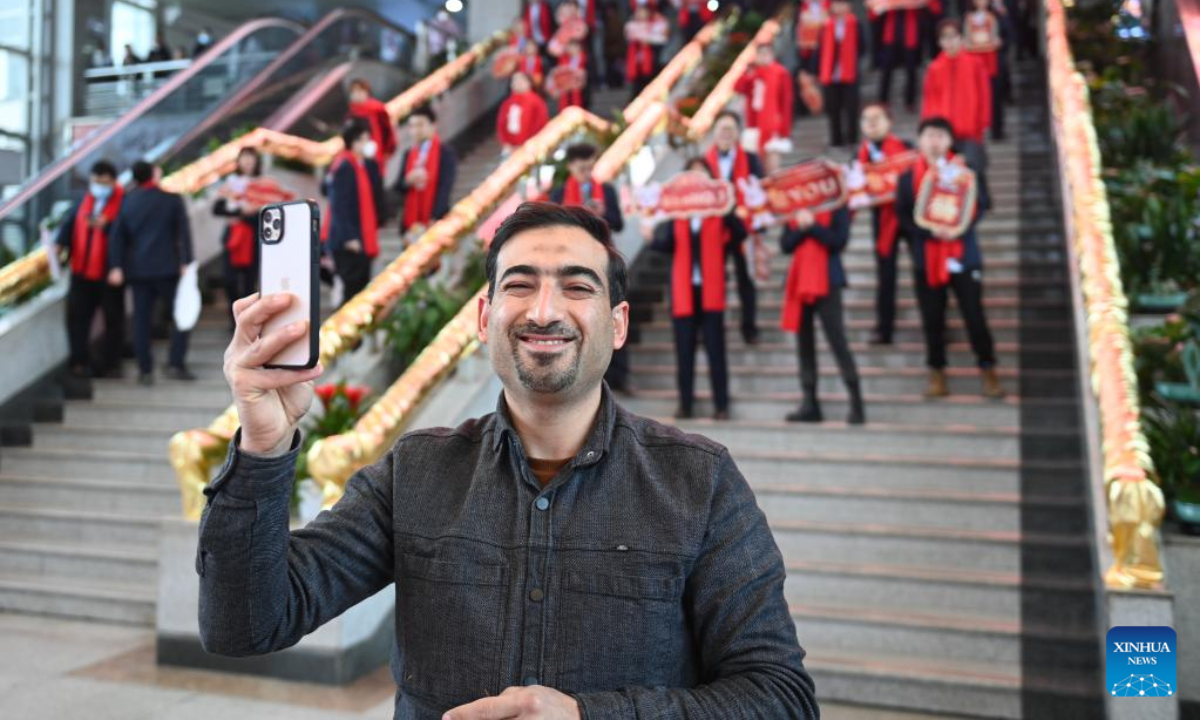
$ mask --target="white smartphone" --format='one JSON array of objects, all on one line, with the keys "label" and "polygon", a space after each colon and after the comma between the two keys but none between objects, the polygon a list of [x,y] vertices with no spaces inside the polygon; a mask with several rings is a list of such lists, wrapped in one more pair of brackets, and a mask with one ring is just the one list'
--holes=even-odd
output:
[{"label": "white smartphone", "polygon": [[276,293],[291,293],[299,298],[300,302],[268,321],[261,332],[265,334],[295,321],[309,319],[309,333],[290,344],[263,367],[277,369],[306,369],[316,366],[319,353],[319,207],[310,199],[267,204],[261,208],[258,220],[260,270],[259,297]]}]

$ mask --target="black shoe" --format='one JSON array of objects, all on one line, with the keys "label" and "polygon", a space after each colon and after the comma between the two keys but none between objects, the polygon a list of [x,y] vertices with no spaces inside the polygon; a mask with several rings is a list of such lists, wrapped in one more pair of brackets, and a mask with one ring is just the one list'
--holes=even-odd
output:
[{"label": "black shoe", "polygon": [[871,332],[868,342],[871,345],[891,345],[893,341],[891,337],[885,336],[877,329]]},{"label": "black shoe", "polygon": [[806,395],[804,400],[801,406],[798,410],[788,414],[785,419],[790,422],[807,422],[814,423],[823,421],[823,416],[818,402],[813,397],[813,395]]},{"label": "black shoe", "polygon": [[138,379],[138,383],[143,386],[152,386],[154,383],[154,379],[152,373],[140,373]]},{"label": "black shoe", "polygon": [[197,376],[185,367],[176,367],[172,366],[167,368],[166,375],[169,379],[187,381],[193,381],[197,379]]},{"label": "black shoe", "polygon": [[757,345],[760,340],[760,331],[756,329],[748,332],[743,332],[743,338],[746,345]]},{"label": "black shoe", "polygon": [[676,410],[674,414],[674,419],[690,419],[693,417],[693,413],[691,409],[680,406]]},{"label": "black shoe", "polygon": [[77,365],[70,367],[69,372],[70,375],[75,378],[89,378],[93,376],[93,373],[91,369],[84,365]]},{"label": "black shoe", "polygon": [[721,409],[714,412],[713,419],[717,421],[726,421],[730,419],[730,413],[728,409]]},{"label": "black shoe", "polygon": [[866,422],[864,406],[861,391],[861,387],[860,382],[856,381],[848,385],[849,400],[850,408],[847,420],[848,425],[861,425]]},{"label": "black shoe", "polygon": [[124,378],[125,374],[123,369],[119,364],[105,369],[97,373],[97,377],[111,379],[119,379]]}]

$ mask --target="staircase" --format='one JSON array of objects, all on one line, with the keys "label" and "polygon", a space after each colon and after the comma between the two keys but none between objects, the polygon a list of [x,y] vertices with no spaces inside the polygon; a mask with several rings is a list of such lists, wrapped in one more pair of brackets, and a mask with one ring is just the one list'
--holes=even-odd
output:
[{"label": "staircase", "polygon": [[[148,625],[154,624],[158,557],[159,517],[181,513],[180,494],[166,454],[169,439],[176,431],[206,426],[232,402],[223,374],[223,353],[229,341],[228,322],[223,303],[206,308],[190,339],[188,365],[200,378],[193,382],[167,381],[160,372],[153,387],[138,386],[133,362],[125,363],[126,379],[94,379],[91,399],[66,401],[62,422],[34,424],[32,446],[0,448],[0,609]],[[462,153],[451,199],[458,200],[476,187],[499,162],[500,150],[492,125],[458,145],[470,148]],[[401,251],[394,222],[380,232],[381,257],[373,264],[376,272]],[[596,91],[595,109],[606,116],[624,103],[628,91]],[[166,363],[166,343],[155,343],[156,363]]]},{"label": "staircase", "polygon": [[[789,424],[782,418],[801,403],[795,338],[778,329],[783,282],[790,258],[778,254],[778,233],[771,233],[772,281],[759,289],[760,344],[750,348],[740,339],[738,296],[730,271],[726,327],[733,420],[714,422],[704,352],[697,361],[697,420],[677,421],[671,416],[677,404],[671,323],[667,301],[668,260],[661,256],[639,263],[635,298],[656,287],[658,300],[636,305],[631,362],[633,394],[621,400],[629,409],[713,438],[728,446],[766,514],[787,564],[786,595],[822,701],[997,718],[1094,718],[1103,716],[1089,528],[1084,488],[1069,288],[1041,66],[1029,64],[1017,72],[1018,108],[1009,108],[1010,140],[989,145],[993,209],[981,224],[986,312],[997,344],[1000,377],[1010,394],[1003,402],[982,399],[976,365],[955,307],[948,310],[950,398],[926,402],[923,342],[906,248],[902,246],[895,346],[867,346],[873,319],[875,276],[869,212],[856,213],[844,262],[851,283],[844,296],[850,338],[862,380],[868,423],[860,428],[846,425],[847,397],[823,335],[818,340],[821,397],[826,422],[819,425]],[[828,134],[824,117],[798,121],[793,136],[798,151],[784,165],[822,153]],[[917,121],[912,115],[897,118],[897,133],[914,140]],[[874,78],[864,85],[864,98],[874,95]]]}]

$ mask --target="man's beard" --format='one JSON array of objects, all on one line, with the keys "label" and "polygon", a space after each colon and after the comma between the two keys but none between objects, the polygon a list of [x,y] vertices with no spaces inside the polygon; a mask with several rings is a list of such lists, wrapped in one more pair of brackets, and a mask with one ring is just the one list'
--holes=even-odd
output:
[{"label": "man's beard", "polygon": [[519,380],[526,389],[534,392],[552,394],[561,392],[573,386],[578,379],[582,349],[577,347],[573,358],[568,360],[566,367],[555,370],[549,369],[553,364],[561,362],[563,353],[535,353],[532,364],[527,364],[521,353],[521,341],[517,335],[529,334],[562,335],[571,338],[570,343],[580,342],[578,336],[561,325],[557,324],[544,329],[527,327],[513,330],[510,334],[513,363]]}]

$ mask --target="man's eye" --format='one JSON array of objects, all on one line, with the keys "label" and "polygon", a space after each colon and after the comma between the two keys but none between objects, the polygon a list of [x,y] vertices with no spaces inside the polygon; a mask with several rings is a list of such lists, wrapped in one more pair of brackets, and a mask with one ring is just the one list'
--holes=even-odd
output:
[{"label": "man's eye", "polygon": [[510,283],[505,286],[505,290],[529,289],[530,285],[526,283]]},{"label": "man's eye", "polygon": [[593,292],[593,290],[590,286],[578,285],[574,285],[566,288],[567,291],[575,292],[588,293]]}]

